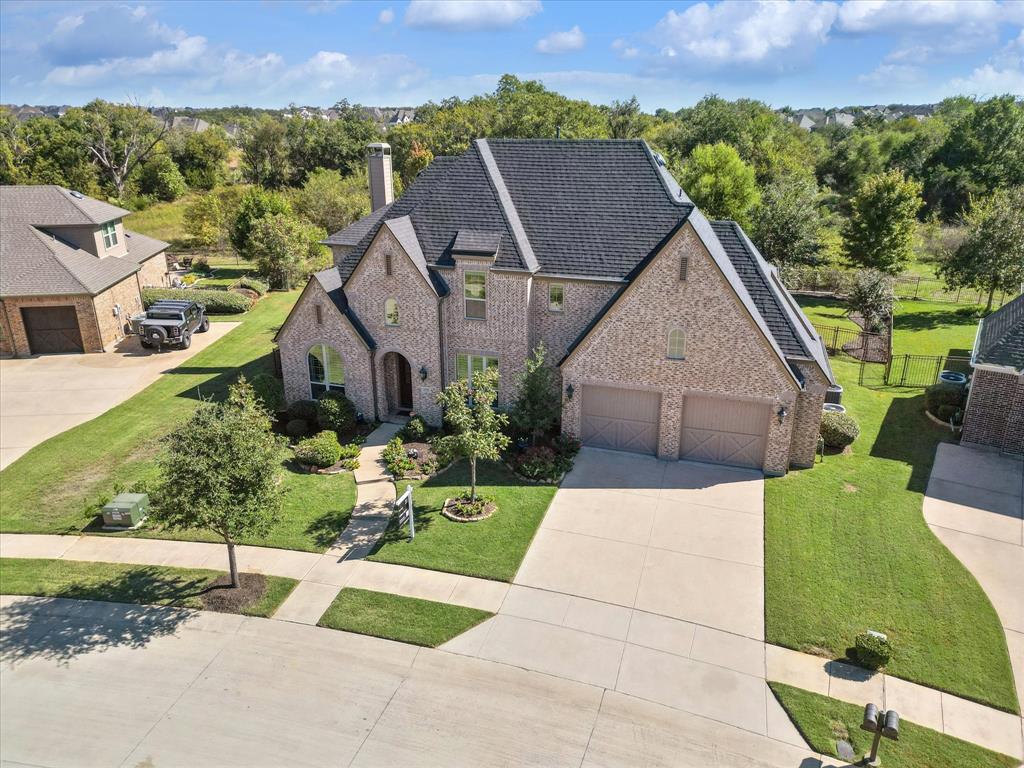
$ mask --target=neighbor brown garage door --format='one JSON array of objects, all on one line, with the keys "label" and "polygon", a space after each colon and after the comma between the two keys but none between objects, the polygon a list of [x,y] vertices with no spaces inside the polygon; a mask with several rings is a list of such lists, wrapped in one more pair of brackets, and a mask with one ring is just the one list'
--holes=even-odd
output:
[{"label": "neighbor brown garage door", "polygon": [[52,307],[22,308],[21,313],[31,353],[35,354],[73,352],[84,352],[75,306],[57,306]]},{"label": "neighbor brown garage door", "polygon": [[680,458],[692,460],[756,468],[762,468],[770,410],[770,404],[704,397],[688,396],[684,398]]},{"label": "neighbor brown garage door", "polygon": [[583,389],[582,418],[582,443],[590,446],[642,453],[657,453],[661,394],[653,392],[587,385]]}]

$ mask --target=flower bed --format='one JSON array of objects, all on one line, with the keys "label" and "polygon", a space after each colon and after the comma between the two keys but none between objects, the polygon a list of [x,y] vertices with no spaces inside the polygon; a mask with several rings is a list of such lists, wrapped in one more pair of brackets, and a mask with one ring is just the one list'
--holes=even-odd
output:
[{"label": "flower bed", "polygon": [[473,522],[490,518],[497,510],[497,505],[493,500],[479,495],[476,500],[472,501],[464,496],[454,498],[446,499],[441,512],[444,517],[455,522]]}]

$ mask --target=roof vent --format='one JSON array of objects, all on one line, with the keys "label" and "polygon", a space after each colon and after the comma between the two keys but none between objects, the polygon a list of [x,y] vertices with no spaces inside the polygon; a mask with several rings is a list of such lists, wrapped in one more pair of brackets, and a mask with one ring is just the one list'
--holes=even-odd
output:
[{"label": "roof vent", "polygon": [[73,197],[77,199],[84,199],[85,196],[81,193],[77,191],[71,190],[69,190],[69,194]]}]

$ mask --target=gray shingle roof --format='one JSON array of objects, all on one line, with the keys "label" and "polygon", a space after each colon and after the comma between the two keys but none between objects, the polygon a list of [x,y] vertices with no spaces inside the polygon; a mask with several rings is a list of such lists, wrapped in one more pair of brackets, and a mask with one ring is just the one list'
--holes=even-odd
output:
[{"label": "gray shingle roof", "polygon": [[1009,367],[1019,372],[1024,372],[1024,295],[1020,295],[989,315],[981,321],[973,353],[972,363]]},{"label": "gray shingle roof", "polygon": [[501,237],[501,232],[485,232],[463,229],[458,231],[451,251],[456,254],[461,254],[485,256],[493,256],[497,251]]},{"label": "gray shingle roof", "polygon": [[314,274],[314,277],[320,284],[336,307],[350,322],[356,331],[370,349],[376,349],[375,341],[369,332],[349,305],[342,289],[342,284],[338,269],[332,268]]},{"label": "gray shingle roof", "polygon": [[369,233],[371,229],[375,229],[380,222],[387,213],[391,206],[383,207],[356,221],[343,230],[332,234],[322,242],[327,245],[334,245],[355,246]]},{"label": "gray shingle roof", "polygon": [[0,296],[97,294],[138,271],[142,262],[166,249],[167,243],[136,233],[125,232],[128,255],[98,257],[60,238],[60,228],[67,226],[98,226],[126,215],[128,211],[92,198],[77,198],[60,186],[0,186]]}]

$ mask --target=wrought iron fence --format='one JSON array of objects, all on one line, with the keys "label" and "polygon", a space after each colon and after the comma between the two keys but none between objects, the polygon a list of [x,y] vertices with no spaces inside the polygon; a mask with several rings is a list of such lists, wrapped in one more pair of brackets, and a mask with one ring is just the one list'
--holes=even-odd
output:
[{"label": "wrought iron fence", "polygon": [[889,358],[891,350],[889,341],[890,337],[886,334],[876,333],[836,326],[812,324],[824,343],[827,351],[830,355],[845,353],[859,360],[885,363]]},{"label": "wrought iron fence", "polygon": [[927,387],[937,382],[941,371],[951,370],[971,375],[970,358],[965,356],[900,354],[892,356],[884,372],[884,383],[889,386],[910,387]]}]

